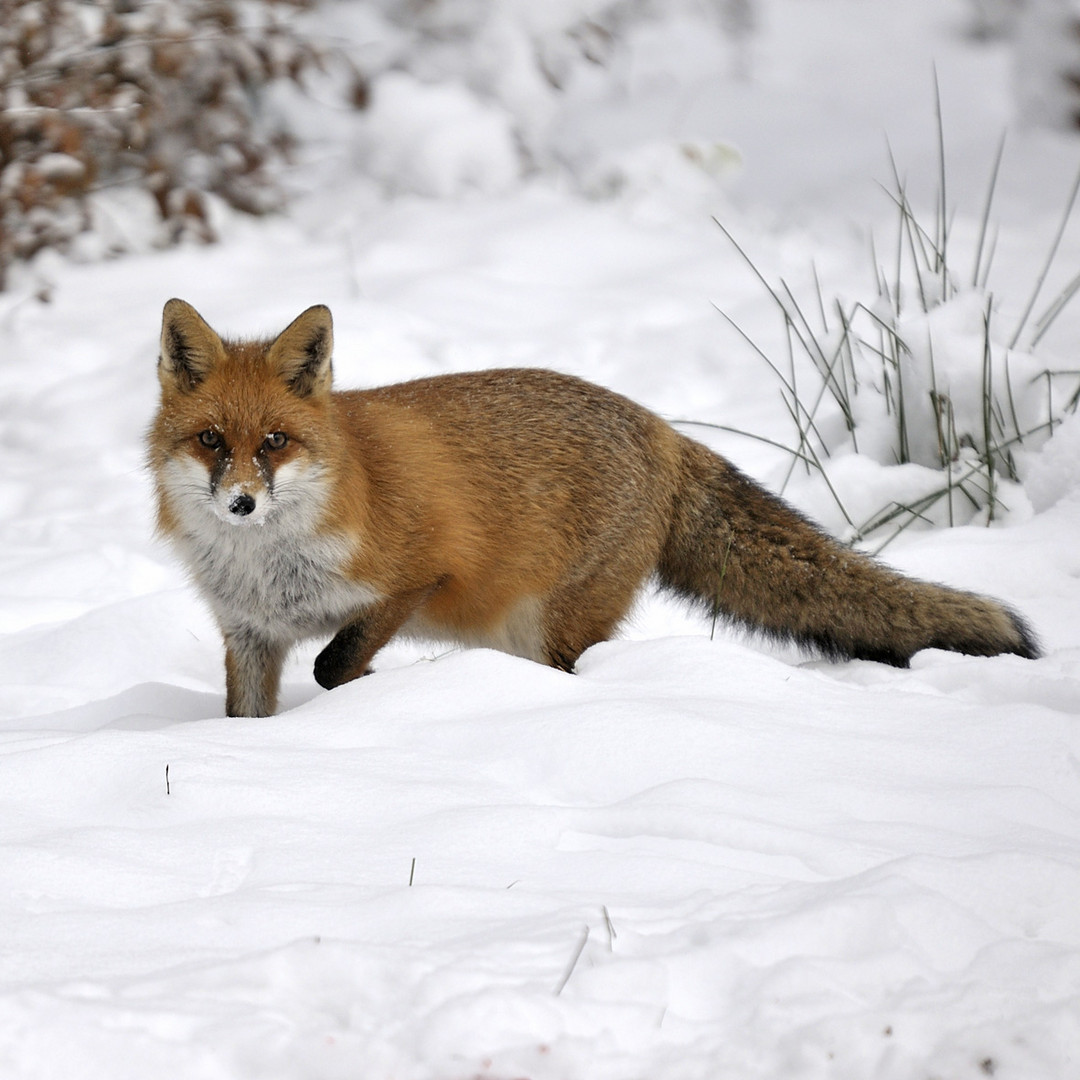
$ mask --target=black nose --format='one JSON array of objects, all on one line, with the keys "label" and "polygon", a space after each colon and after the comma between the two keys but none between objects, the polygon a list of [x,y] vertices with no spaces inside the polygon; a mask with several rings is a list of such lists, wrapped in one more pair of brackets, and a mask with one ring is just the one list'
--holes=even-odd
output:
[{"label": "black nose", "polygon": [[238,516],[246,516],[250,514],[254,511],[256,504],[255,499],[250,495],[245,493],[237,496],[229,505],[230,512]]}]

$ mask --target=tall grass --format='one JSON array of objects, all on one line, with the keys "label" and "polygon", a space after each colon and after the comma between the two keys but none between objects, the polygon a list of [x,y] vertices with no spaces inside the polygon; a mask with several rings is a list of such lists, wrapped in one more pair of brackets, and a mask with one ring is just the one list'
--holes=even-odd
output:
[{"label": "tall grass", "polygon": [[[939,100],[937,109],[938,189],[931,219],[923,221],[915,209],[890,150],[891,184],[882,188],[896,210],[895,231],[889,249],[872,249],[874,280],[871,298],[849,302],[824,295],[815,269],[813,296],[802,304],[783,280],[772,285],[721,221],[715,223],[772,299],[783,325],[787,356],[780,360],[766,355],[725,312],[721,314],[749,344],[776,381],[794,432],[791,444],[782,446],[791,455],[783,488],[798,468],[820,475],[843,516],[851,543],[872,540],[878,550],[918,520],[950,524],[976,514],[988,524],[1001,514],[1001,480],[1018,481],[1014,451],[1034,438],[1045,438],[1080,401],[1080,372],[1041,368],[1034,349],[1080,287],[1080,273],[1036,316],[1037,305],[1080,192],[1080,173],[1073,184],[1058,227],[1016,326],[1008,332],[998,326],[998,309],[988,284],[998,234],[991,226],[993,203],[1005,147],[1004,137],[996,149],[970,262],[961,258],[951,232],[954,211],[947,199],[944,134]],[[868,443],[884,464],[916,463],[937,471],[940,480],[915,501],[891,501],[863,519],[855,520],[829,477],[828,460],[842,452],[865,452]],[[965,339],[964,355],[958,356],[954,339],[943,369],[936,333],[943,319],[970,318],[977,309],[979,328]],[[1075,383],[1065,395],[1057,389],[1063,377]]]}]

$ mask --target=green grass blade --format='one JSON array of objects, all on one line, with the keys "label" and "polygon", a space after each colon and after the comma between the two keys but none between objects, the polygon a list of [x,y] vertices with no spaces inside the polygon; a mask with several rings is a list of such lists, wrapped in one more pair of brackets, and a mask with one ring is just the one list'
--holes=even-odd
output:
[{"label": "green grass blade", "polygon": [[973,288],[979,288],[981,279],[984,287],[990,267],[990,259],[988,259],[985,270],[982,270],[983,253],[988,232],[990,216],[1003,157],[1007,133],[1003,131],[999,141],[991,173],[990,180],[982,212],[971,281]]},{"label": "green grass blade", "polygon": [[1031,314],[1056,255],[1072,213],[1077,197],[1080,192],[1080,171],[1078,171],[1057,230],[1045,261],[1027,305],[1009,344],[1010,349],[1015,348]]}]

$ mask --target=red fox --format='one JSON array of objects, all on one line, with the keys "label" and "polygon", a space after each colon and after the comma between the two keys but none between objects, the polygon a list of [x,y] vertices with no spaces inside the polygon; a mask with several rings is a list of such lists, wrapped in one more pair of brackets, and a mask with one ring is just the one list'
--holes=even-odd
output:
[{"label": "red fox", "polygon": [[378,389],[332,391],[332,319],[326,306],[309,307],[274,340],[232,341],[220,338],[190,305],[174,298],[164,308],[159,364],[161,404],[149,435],[149,462],[156,485],[159,531],[172,541],[213,611],[224,637],[228,715],[266,716],[276,708],[282,662],[300,639],[333,635],[314,663],[315,680],[327,689],[366,674],[376,652],[398,633],[495,648],[571,672],[584,649],[613,635],[648,579],[714,615],[834,659],[863,658],[904,667],[918,649],[938,648],[985,656],[1008,652],[1035,659],[1039,646],[1022,618],[994,600],[905,577],[840,544],[722,458],[625,397],[576,378],[539,369],[499,370],[431,377]]}]

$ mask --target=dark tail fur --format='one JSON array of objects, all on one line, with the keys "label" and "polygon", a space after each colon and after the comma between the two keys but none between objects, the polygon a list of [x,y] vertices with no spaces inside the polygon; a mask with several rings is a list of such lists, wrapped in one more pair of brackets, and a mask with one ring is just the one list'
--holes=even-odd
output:
[{"label": "dark tail fur", "polygon": [[926,647],[984,656],[1010,652],[1029,659],[1039,656],[1039,645],[1022,619],[1003,605],[982,596],[907,578],[844,546],[700,444],[683,439],[684,480],[675,502],[673,519],[657,571],[661,585],[727,619],[779,640],[788,641],[833,659],[862,658],[905,667],[913,654]]}]

